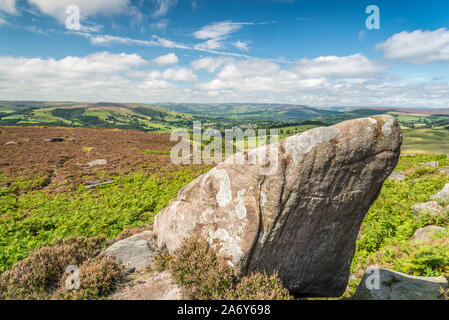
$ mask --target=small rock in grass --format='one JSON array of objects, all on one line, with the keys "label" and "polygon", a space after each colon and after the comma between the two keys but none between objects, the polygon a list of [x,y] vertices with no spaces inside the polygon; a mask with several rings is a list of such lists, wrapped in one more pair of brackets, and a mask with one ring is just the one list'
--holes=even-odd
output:
[{"label": "small rock in grass", "polygon": [[153,231],[145,231],[115,243],[104,251],[102,255],[114,257],[117,261],[121,262],[128,270],[140,271],[152,266],[157,249],[155,245],[155,240]]},{"label": "small rock in grass", "polygon": [[98,160],[94,160],[86,164],[91,167],[93,166],[102,165],[106,165],[108,164],[107,160],[103,159],[96,159]]},{"label": "small rock in grass", "polygon": [[445,185],[441,191],[432,196],[431,197],[432,200],[438,200],[445,201],[449,200],[449,183]]},{"label": "small rock in grass", "polygon": [[449,167],[442,167],[444,168],[440,168],[440,174],[448,175],[449,173]]},{"label": "small rock in grass", "polygon": [[385,269],[373,267],[369,267],[356,291],[353,300],[443,300],[441,293],[441,289],[448,289],[448,280],[444,277],[422,277],[409,275],[402,273]]},{"label": "small rock in grass", "polygon": [[435,167],[435,168],[439,167],[439,161],[429,161],[431,162],[427,162],[419,163],[424,166],[428,166]]},{"label": "small rock in grass", "polygon": [[433,201],[428,202],[416,204],[415,205],[411,207],[411,209],[414,214],[418,214],[422,212],[428,212],[431,214],[438,214],[444,212],[444,210],[437,202]]},{"label": "small rock in grass", "polygon": [[5,145],[17,145],[17,142],[13,141],[8,141],[10,142],[6,142]]},{"label": "small rock in grass", "polygon": [[418,229],[412,237],[410,241],[415,242],[421,240],[426,241],[430,240],[435,233],[444,231],[447,229],[438,226],[430,225],[432,226],[427,226],[423,228]]},{"label": "small rock in grass", "polygon": [[405,180],[406,176],[405,176],[404,172],[395,171],[389,176],[389,180],[390,179],[398,181],[402,181]]}]

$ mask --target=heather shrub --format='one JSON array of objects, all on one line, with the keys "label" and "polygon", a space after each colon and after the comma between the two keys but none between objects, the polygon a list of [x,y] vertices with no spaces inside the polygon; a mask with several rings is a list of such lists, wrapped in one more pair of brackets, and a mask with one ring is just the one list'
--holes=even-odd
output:
[{"label": "heather shrub", "polygon": [[175,251],[169,263],[169,268],[177,284],[181,286],[184,298],[192,300],[223,300],[238,299],[277,300],[292,299],[288,292],[283,286],[277,274],[270,276],[264,273],[255,273],[247,277],[239,278],[236,268],[232,267],[224,260],[217,257],[216,251],[209,246],[206,241],[199,241],[196,237],[192,237],[184,242],[184,243],[179,249]]},{"label": "heather shrub", "polygon": [[194,236],[186,241],[174,254],[170,262],[170,270],[177,284],[181,285],[184,298],[191,300],[217,300],[221,299],[226,295],[226,291],[231,289],[236,279],[236,275],[235,270],[223,261],[219,260],[214,250],[210,248],[206,241],[199,241]]},{"label": "heather shrub", "polygon": [[94,300],[104,298],[116,290],[119,283],[124,280],[125,274],[124,268],[120,265],[112,257],[99,256],[86,261],[80,267],[79,272],[80,288],[75,290],[67,290],[65,286],[66,280],[69,275],[65,274],[60,282],[60,287],[53,296],[54,299],[77,300]]},{"label": "heather shrub", "polygon": [[276,273],[270,276],[265,273],[253,273],[252,275],[242,278],[240,282],[236,285],[234,290],[228,291],[227,300],[292,300],[293,298],[284,286]]},{"label": "heather shrub", "polygon": [[80,265],[85,261],[98,255],[106,243],[106,239],[103,235],[91,238],[73,237],[62,240],[56,238],[54,246],[49,246],[37,249],[31,253],[28,257],[14,265],[12,269],[4,272],[0,277],[0,299],[48,299],[59,286],[61,277],[65,274],[66,268],[71,265]]},{"label": "heather shrub", "polygon": [[153,264],[153,269],[157,271],[157,272],[161,272],[165,270],[169,267],[171,256],[165,246],[161,246],[163,247],[157,249]]}]

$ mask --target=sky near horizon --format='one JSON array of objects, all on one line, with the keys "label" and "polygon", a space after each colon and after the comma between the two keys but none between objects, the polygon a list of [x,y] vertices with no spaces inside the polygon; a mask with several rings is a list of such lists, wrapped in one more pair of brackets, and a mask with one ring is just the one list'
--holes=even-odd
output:
[{"label": "sky near horizon", "polygon": [[[449,2],[445,0],[420,1],[376,0],[176,0],[0,0],[0,100],[95,101],[156,103],[161,102],[190,102],[203,103],[226,102],[283,103],[308,105],[316,107],[351,106],[449,107]],[[379,8],[379,15],[367,9],[371,4]],[[76,24],[76,9],[80,14],[80,25]]]}]

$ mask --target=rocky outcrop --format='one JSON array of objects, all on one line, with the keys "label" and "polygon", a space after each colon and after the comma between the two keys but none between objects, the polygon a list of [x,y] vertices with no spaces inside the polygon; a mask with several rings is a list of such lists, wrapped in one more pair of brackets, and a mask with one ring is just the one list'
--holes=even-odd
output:
[{"label": "rocky outcrop", "polygon": [[449,200],[449,183],[445,185],[441,191],[435,194],[431,197],[432,200],[443,201],[445,201],[444,202]]},{"label": "rocky outcrop", "polygon": [[443,232],[447,229],[437,226],[427,226],[417,230],[411,239],[412,242],[423,241],[427,241],[431,239],[436,233],[441,232]]},{"label": "rocky outcrop", "polygon": [[[184,239],[195,235],[206,239],[228,263],[237,267],[242,275],[255,271],[278,272],[282,281],[291,292],[299,296],[338,296],[342,294],[348,281],[350,264],[354,254],[356,240],[361,223],[367,211],[378,195],[384,182],[396,166],[402,141],[401,130],[396,120],[386,115],[348,121],[326,128],[317,128],[288,138],[280,142],[242,153],[235,154],[206,174],[198,178],[186,187],[156,217],[154,230],[158,237],[158,245],[165,245],[171,252],[179,247]],[[241,165],[235,163],[242,158],[247,161]],[[254,159],[266,159],[261,162]]]},{"label": "rocky outcrop", "polygon": [[149,267],[152,267],[157,248],[155,245],[155,239],[153,231],[144,231],[144,232],[137,234],[125,239],[118,241],[104,251],[102,254],[107,256],[111,256],[121,263],[130,271],[142,271]]},{"label": "rocky outcrop", "polygon": [[370,267],[364,275],[360,284],[357,289],[353,299],[356,300],[436,300],[443,299],[441,291],[449,289],[447,279],[443,277],[423,277],[413,276],[402,273],[380,268]]}]

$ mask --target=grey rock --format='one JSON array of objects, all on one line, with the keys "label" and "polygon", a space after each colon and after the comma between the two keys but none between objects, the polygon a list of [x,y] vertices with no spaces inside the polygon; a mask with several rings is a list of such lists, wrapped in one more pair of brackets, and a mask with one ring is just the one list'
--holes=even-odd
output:
[{"label": "grey rock", "polygon": [[389,177],[389,179],[392,179],[397,181],[401,181],[405,180],[406,176],[405,176],[404,172],[402,172],[394,171]]},{"label": "grey rock", "polygon": [[149,278],[138,278],[132,281],[127,287],[123,288],[109,297],[109,300],[182,300],[181,288],[174,283],[171,274],[167,271],[162,271],[164,272],[152,274]]},{"label": "grey rock", "polygon": [[444,168],[440,168],[440,174],[448,175],[449,173],[449,167],[442,167]]},{"label": "grey rock", "polygon": [[107,165],[108,163],[106,159],[96,159],[98,160],[94,160],[86,164],[87,165],[90,167],[100,165]]},{"label": "grey rock", "polygon": [[9,141],[4,144],[6,145],[18,145],[18,143],[14,141]]},{"label": "grey rock", "polygon": [[84,186],[88,189],[91,189],[96,187],[110,184],[114,183],[114,181],[113,180],[109,180],[111,181],[99,182],[91,184],[87,184]]},{"label": "grey rock", "polygon": [[441,191],[432,196],[431,197],[432,200],[448,201],[449,199],[449,183],[445,185]]},{"label": "grey rock", "polygon": [[439,232],[443,232],[447,229],[437,226],[427,226],[417,230],[413,236],[412,235],[411,241],[416,242],[422,240],[420,241],[425,241],[430,240],[435,233]]},{"label": "grey rock", "polygon": [[448,282],[446,278],[442,277],[420,277],[380,268],[370,267],[363,277],[361,282],[356,291],[353,300],[438,300],[443,299],[439,290],[448,288]]},{"label": "grey rock", "polygon": [[108,256],[114,257],[117,261],[122,263],[128,270],[140,271],[152,266],[157,249],[155,242],[153,231],[146,231],[116,242],[101,254]]},{"label": "grey rock", "polygon": [[431,162],[426,162],[420,163],[421,165],[426,166],[437,167],[435,168],[439,167],[439,163],[440,165],[439,161],[429,161]]},{"label": "grey rock", "polygon": [[[255,271],[278,272],[280,278],[290,291],[299,296],[340,296],[344,291],[348,281],[350,267],[360,226],[366,213],[379,194],[383,183],[395,168],[399,157],[402,138],[400,127],[392,116],[384,115],[348,121],[326,128],[316,128],[288,138],[277,143],[233,155],[206,174],[198,178],[187,186],[156,217],[154,227],[160,246],[165,245],[170,252],[176,250],[186,238],[193,236],[204,239],[230,264],[236,266],[242,275]],[[238,159],[248,159],[244,164],[238,164]],[[265,161],[254,161],[265,157]]]},{"label": "grey rock", "polygon": [[421,213],[427,212],[433,215],[438,214],[444,212],[444,210],[437,202],[433,201],[428,202],[416,204],[411,207],[412,212],[416,215],[418,215]]}]

